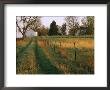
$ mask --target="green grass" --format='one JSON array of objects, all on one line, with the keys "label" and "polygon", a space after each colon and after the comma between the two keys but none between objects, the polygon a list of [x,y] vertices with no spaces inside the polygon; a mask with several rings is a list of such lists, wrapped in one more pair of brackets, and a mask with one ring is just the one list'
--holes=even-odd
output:
[{"label": "green grass", "polygon": [[62,72],[56,68],[54,64],[52,64],[44,52],[42,48],[40,48],[37,44],[36,46],[36,52],[37,56],[36,54],[37,57],[36,57],[39,64],[40,70],[41,73],[48,74],[57,74]]},{"label": "green grass", "polygon": [[25,51],[25,49],[29,46],[32,41],[32,39],[30,38],[25,38],[25,39],[18,41],[16,41],[16,58],[18,58],[20,54],[24,51]]},{"label": "green grass", "polygon": [[[69,74],[67,73],[76,74],[89,74],[94,73],[94,72],[93,68],[94,70],[93,64],[94,60],[94,56],[95,55],[91,54],[91,51],[93,54],[93,50],[87,49],[83,49],[79,50],[81,49],[76,49],[76,61],[75,58],[75,49],[70,49],[72,48],[67,49],[63,49],[63,52],[66,52],[66,56],[61,54],[59,51],[60,48],[57,48],[54,52],[53,48],[50,48],[48,47],[49,52],[52,54],[52,58],[54,59],[51,59],[51,63],[53,60],[53,62],[57,62],[57,63],[59,66],[60,71],[62,69],[61,66],[64,65],[63,73]],[[91,65],[89,63],[90,61]],[[91,60],[88,59],[90,58]]]},{"label": "green grass", "polygon": [[34,74],[38,73],[39,66],[38,65],[36,61],[36,57],[34,49],[35,51],[35,48],[36,50],[35,45],[32,41],[33,40],[29,41],[28,46],[27,44],[25,49],[23,49],[23,51],[17,56],[19,56],[16,60],[16,73],[19,74]]},{"label": "green grass", "polygon": [[[17,74],[94,74],[94,46],[90,44],[92,44],[94,43],[93,40],[94,39],[93,36],[84,36],[76,37],[70,36],[72,37],[62,36],[50,36],[52,37],[46,36],[47,37],[43,36],[44,37],[35,37],[31,39],[30,38],[23,41],[22,41],[20,45],[18,44],[16,48],[17,48],[17,52],[16,68]],[[76,46],[74,46],[74,42],[76,42],[77,40]],[[21,48],[19,48],[20,46],[21,44]]]}]

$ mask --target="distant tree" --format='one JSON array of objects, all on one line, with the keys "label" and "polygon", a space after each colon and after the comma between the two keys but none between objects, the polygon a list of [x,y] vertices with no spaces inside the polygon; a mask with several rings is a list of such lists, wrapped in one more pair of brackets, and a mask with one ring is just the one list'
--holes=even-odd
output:
[{"label": "distant tree", "polygon": [[49,34],[50,36],[54,35],[58,35],[58,28],[55,21],[51,21],[53,22],[50,24]]},{"label": "distant tree", "polygon": [[30,29],[31,29],[36,32],[40,29],[38,28],[41,28],[41,22],[40,18],[42,17],[38,17],[36,20],[36,22],[30,25]]},{"label": "distant tree", "polygon": [[29,29],[34,30],[36,31],[39,27],[40,25],[40,17],[38,16],[17,16],[16,19],[16,32],[20,32],[22,35],[24,39],[26,36],[26,31],[31,30]]},{"label": "distant tree", "polygon": [[47,36],[48,34],[48,28],[47,28],[43,26],[41,28],[36,31],[38,31],[38,35],[41,36]]},{"label": "distant tree", "polygon": [[67,27],[68,26],[70,36],[71,35],[75,35],[75,34],[79,28],[79,26],[78,17],[76,16],[68,16],[64,19],[66,20]]},{"label": "distant tree", "polygon": [[86,34],[88,34],[93,35],[94,33],[94,16],[87,16],[87,30]]},{"label": "distant tree", "polygon": [[66,23],[64,23],[61,28],[62,35],[66,35]]},{"label": "distant tree", "polygon": [[58,30],[57,34],[58,32],[58,35],[62,35],[61,28],[61,26],[57,25]]}]

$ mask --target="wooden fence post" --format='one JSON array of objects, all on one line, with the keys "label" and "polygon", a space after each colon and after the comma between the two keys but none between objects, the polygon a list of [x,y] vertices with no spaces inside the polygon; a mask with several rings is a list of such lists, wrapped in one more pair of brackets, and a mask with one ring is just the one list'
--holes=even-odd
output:
[{"label": "wooden fence post", "polygon": [[61,41],[60,43],[60,49],[61,47]]},{"label": "wooden fence post", "polygon": [[54,45],[54,53],[55,51],[55,43]]},{"label": "wooden fence post", "polygon": [[74,42],[75,54],[74,53],[75,57],[75,62],[76,60],[76,48],[75,44],[77,43]]}]

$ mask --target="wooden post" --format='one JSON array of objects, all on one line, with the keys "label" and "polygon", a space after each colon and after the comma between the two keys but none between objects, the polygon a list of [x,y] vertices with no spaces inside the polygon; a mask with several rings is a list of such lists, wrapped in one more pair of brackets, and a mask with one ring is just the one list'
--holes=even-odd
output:
[{"label": "wooden post", "polygon": [[44,38],[44,44],[46,47],[46,40]]},{"label": "wooden post", "polygon": [[55,48],[56,42],[56,40],[54,43],[54,53],[55,51],[56,46]]},{"label": "wooden post", "polygon": [[48,47],[48,41],[47,39],[46,44]]},{"label": "wooden post", "polygon": [[75,57],[75,62],[76,60],[76,49],[75,42],[74,42],[75,54],[74,53]]},{"label": "wooden post", "polygon": [[60,49],[61,47],[61,41],[60,43]]},{"label": "wooden post", "polygon": [[55,51],[55,43],[54,45],[54,53]]},{"label": "wooden post", "polygon": [[49,47],[50,45],[50,40],[48,41],[49,43]]}]

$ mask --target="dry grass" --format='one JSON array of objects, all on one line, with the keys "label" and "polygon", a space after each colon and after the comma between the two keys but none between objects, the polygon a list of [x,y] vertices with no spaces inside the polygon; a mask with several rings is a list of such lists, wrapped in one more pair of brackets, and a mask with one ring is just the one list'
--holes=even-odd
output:
[{"label": "dry grass", "polygon": [[[84,38],[84,39],[75,38],[74,40],[72,39],[70,40],[69,38],[68,41],[58,40],[60,41],[52,40],[54,41],[50,40],[47,41],[43,39],[38,40],[38,44],[43,50],[48,59],[52,64],[53,65],[57,67],[57,69],[61,70],[64,74],[77,73],[84,73],[84,69],[86,69],[86,74],[88,70],[88,72],[93,72],[94,70],[94,62],[92,54],[93,55],[92,53],[87,51],[86,49],[93,49],[94,48],[94,44],[93,39],[87,38],[88,39]],[[74,48],[74,42],[76,42],[75,48],[78,48],[80,50],[80,49],[84,51],[79,53],[79,55],[77,55],[78,59],[78,61],[74,61],[74,57],[70,55],[69,54],[66,50],[68,48],[72,48],[70,49]],[[50,49],[54,48],[55,45],[55,51],[51,52],[50,53],[48,49],[50,48]],[[56,53],[61,57],[57,57],[55,56],[54,58],[54,54]],[[90,58],[85,58],[88,56]],[[84,49],[82,48],[86,48],[84,50],[83,50]],[[73,52],[74,54],[74,49]],[[72,52],[71,54],[73,55]],[[52,54],[53,52],[53,56]],[[72,40],[74,41],[71,41]],[[47,43],[49,44],[46,44]],[[66,63],[63,63],[64,62]]]},{"label": "dry grass", "polygon": [[21,55],[21,56],[17,58],[17,71],[16,69],[17,72],[15,73],[20,74],[33,74],[37,73],[37,72],[39,68],[38,64],[36,60],[36,56],[34,50],[35,44],[33,41],[27,48]]},{"label": "dry grass", "polygon": [[[39,39],[35,39],[35,41],[32,41],[28,48],[27,47],[24,53],[21,57],[19,57],[17,61],[21,62],[17,65],[17,73],[20,74],[31,74],[38,73],[42,74],[47,72],[48,73],[52,73],[55,74],[60,72],[58,71],[57,73],[57,69],[61,71],[63,75],[64,74],[81,74],[94,73],[94,51],[93,53],[94,46],[94,42],[93,38],[65,38],[61,39],[57,38],[52,39],[40,38]],[[18,41],[17,42],[18,47],[20,45],[25,46],[27,42],[22,40]],[[77,59],[75,62],[74,57],[74,51],[76,47],[77,49]],[[34,50],[38,49],[38,51],[37,52]],[[37,55],[40,57],[36,58],[36,56]],[[41,69],[41,72],[38,71]],[[38,45],[38,47],[35,46]],[[74,45],[75,42],[75,47]],[[47,71],[50,70],[52,71]]]},{"label": "dry grass", "polygon": [[76,39],[78,38],[75,39],[71,40],[73,39],[69,40],[68,38],[68,41],[60,41],[62,40],[56,41],[51,41],[51,44],[54,45],[55,45],[62,48],[74,48],[74,44],[75,42],[75,47],[80,48],[90,48],[90,49],[94,48],[94,40],[92,39],[86,38],[88,39]]}]

